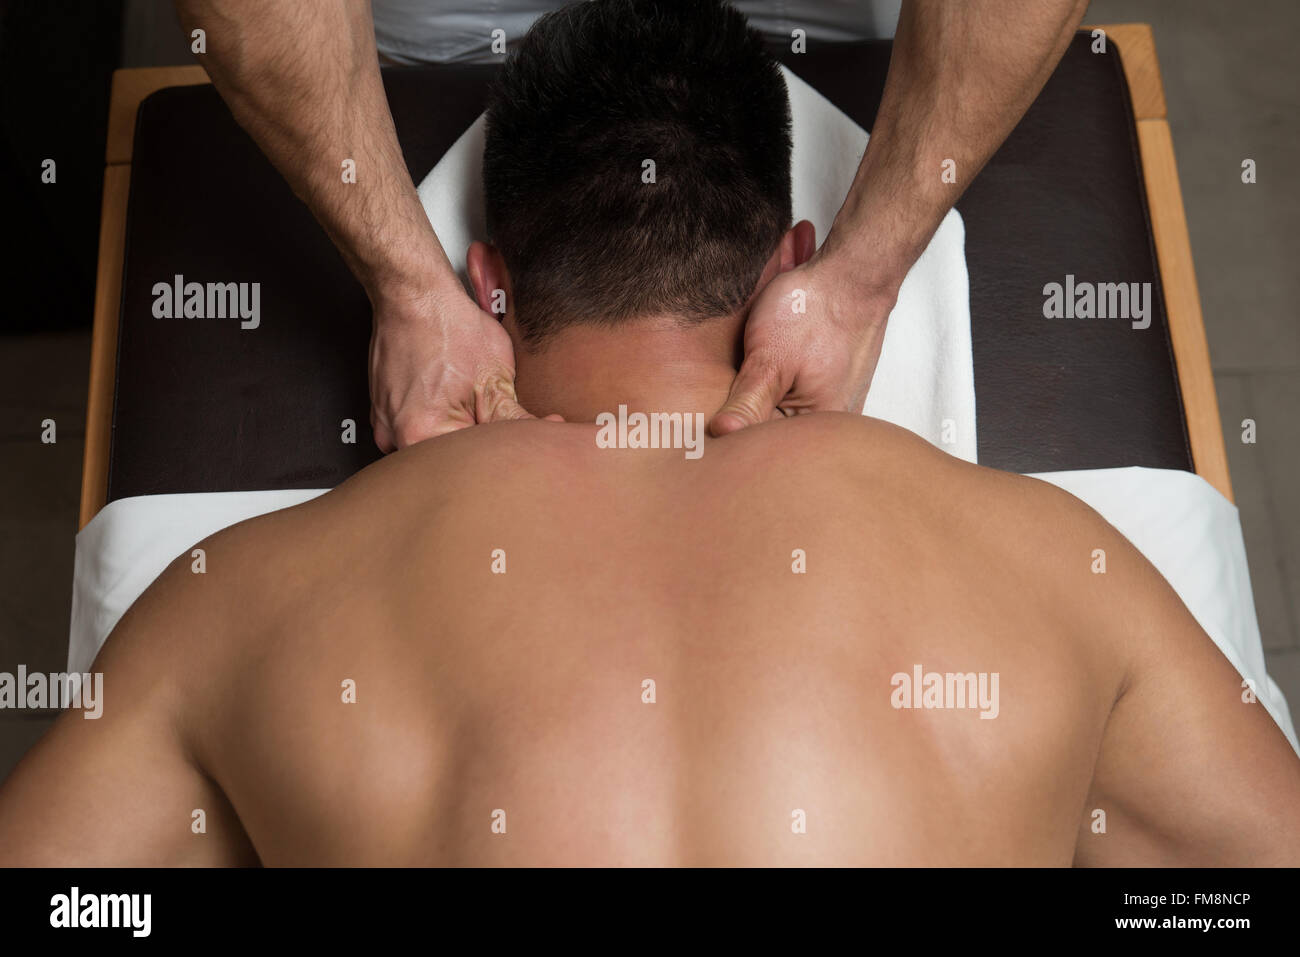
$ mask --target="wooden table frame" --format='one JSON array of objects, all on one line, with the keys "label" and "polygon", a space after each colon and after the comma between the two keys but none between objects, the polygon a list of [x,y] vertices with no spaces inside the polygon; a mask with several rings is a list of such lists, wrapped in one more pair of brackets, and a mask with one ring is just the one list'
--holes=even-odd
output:
[{"label": "wooden table frame", "polygon": [[83,528],[106,504],[113,410],[127,210],[136,113],[142,100],[159,89],[210,82],[205,70],[198,66],[122,69],[114,71],[111,88],[97,270],[79,518],[79,528]]},{"label": "wooden table frame", "polygon": [[[1207,342],[1153,36],[1148,24],[1103,25],[1109,42],[1120,50],[1134,113],[1159,268],[1195,471],[1231,500],[1232,492]],[[162,88],[210,82],[200,66],[116,70],[112,81],[100,233],[79,525],[83,528],[106,503],[126,221],[135,120],[139,104],[146,96]]]},{"label": "wooden table frame", "polygon": [[1195,471],[1232,502],[1233,496],[1225,446],[1189,238],[1153,35],[1149,24],[1119,24],[1084,28],[1105,30],[1108,41],[1120,51],[1135,119],[1151,222],[1164,296],[1170,337],[1176,364]]}]

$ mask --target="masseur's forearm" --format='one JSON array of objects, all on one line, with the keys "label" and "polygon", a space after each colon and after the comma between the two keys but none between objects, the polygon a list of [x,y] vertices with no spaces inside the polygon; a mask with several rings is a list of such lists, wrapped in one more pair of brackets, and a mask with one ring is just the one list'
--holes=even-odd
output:
[{"label": "masseur's forearm", "polygon": [[[950,208],[1015,126],[1041,89],[1067,47],[1088,3],[1082,0],[904,0],[884,93],[868,146],[850,192],[827,237],[821,256],[838,263],[849,273],[893,295]],[[955,182],[944,182],[943,172],[950,159]]]},{"label": "masseur's forearm", "polygon": [[[423,294],[433,286],[456,282],[455,274],[424,213],[403,160],[381,82],[369,2],[363,0],[176,0],[176,8],[187,33],[199,28],[206,32],[207,52],[199,58],[234,115],[324,227],[372,298]],[[344,160],[355,162],[355,182],[344,182]]]}]

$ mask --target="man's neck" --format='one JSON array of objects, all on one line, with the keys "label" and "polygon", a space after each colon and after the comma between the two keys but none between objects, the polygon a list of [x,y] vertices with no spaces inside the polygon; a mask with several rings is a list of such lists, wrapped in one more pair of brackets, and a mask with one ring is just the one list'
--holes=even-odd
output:
[{"label": "man's neck", "polygon": [[594,422],[601,412],[616,412],[621,404],[631,412],[702,412],[707,422],[726,400],[740,358],[742,317],[709,320],[695,327],[683,326],[671,318],[640,319],[611,326],[577,325],[562,329],[540,352],[516,351],[516,390],[521,405],[538,416],[558,413],[570,422]]}]

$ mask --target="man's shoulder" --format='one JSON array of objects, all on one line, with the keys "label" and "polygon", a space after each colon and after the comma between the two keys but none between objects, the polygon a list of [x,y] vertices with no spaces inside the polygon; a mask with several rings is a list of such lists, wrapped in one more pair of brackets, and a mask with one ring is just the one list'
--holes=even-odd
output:
[{"label": "man's shoulder", "polygon": [[[861,490],[854,507],[864,513],[896,508],[909,528],[942,542],[946,550],[966,550],[983,555],[1006,575],[1032,579],[1036,586],[1067,596],[1084,594],[1097,576],[1091,571],[1102,553],[1122,556],[1126,566],[1143,561],[1123,536],[1089,505],[1055,485],[1033,477],[986,467],[957,458],[912,432],[879,419],[855,415],[814,415],[795,420],[787,444],[791,452],[804,451],[819,471],[834,465],[841,480]],[[830,456],[817,462],[819,453]]]},{"label": "man's shoulder", "polygon": [[824,472],[832,468],[835,475],[853,483],[869,483],[877,493],[895,492],[902,497],[925,499],[966,509],[979,500],[987,504],[1019,502],[1022,508],[1048,509],[1061,502],[1061,493],[1046,482],[966,462],[910,430],[881,419],[850,413],[820,413],[793,417],[746,430],[755,452],[772,455],[774,460],[796,466],[804,463],[811,471]]}]

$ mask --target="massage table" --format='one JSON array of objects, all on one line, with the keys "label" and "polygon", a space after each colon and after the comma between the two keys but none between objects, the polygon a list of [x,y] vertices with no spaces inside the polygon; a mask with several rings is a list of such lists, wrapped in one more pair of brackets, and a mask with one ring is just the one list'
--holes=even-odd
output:
[{"label": "massage table", "polygon": [[[1093,505],[1153,561],[1300,752],[1281,692],[1267,677],[1225,452],[1152,35],[1145,25],[1106,26],[1107,50],[1094,53],[1091,30],[1081,31],[1026,116],[963,196],[921,261],[954,263],[929,274],[921,286],[934,296],[942,286],[957,288],[960,322],[933,340],[960,351],[965,408],[977,439],[961,455],[997,469],[1039,475]],[[370,304],[323,231],[231,116],[199,67],[117,71],[111,98],[69,668],[85,671],[118,617],[167,562],[219,528],[330,489],[379,457],[370,433],[367,370]],[[496,65],[433,65],[382,71],[396,129],[413,182],[465,152]],[[789,68],[792,101],[825,103],[840,125],[871,127],[888,71],[890,40],[813,45],[802,55],[774,42],[771,52]],[[262,323],[251,333],[236,319],[159,320],[153,313],[155,283],[171,284],[177,273],[198,282],[260,283]],[[1150,283],[1150,327],[1136,331],[1127,320],[1045,319],[1044,286],[1071,276],[1090,282]],[[922,327],[894,321],[875,384],[915,379],[919,363],[889,359],[895,330]],[[956,262],[931,256],[943,236]],[[451,192],[446,202],[425,209],[432,216],[459,204]],[[839,186],[822,192],[832,203],[828,223],[843,191]],[[340,441],[344,421],[354,422],[355,442]]]}]

